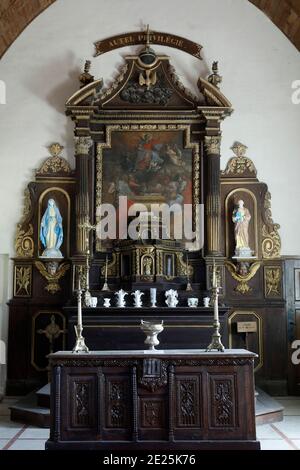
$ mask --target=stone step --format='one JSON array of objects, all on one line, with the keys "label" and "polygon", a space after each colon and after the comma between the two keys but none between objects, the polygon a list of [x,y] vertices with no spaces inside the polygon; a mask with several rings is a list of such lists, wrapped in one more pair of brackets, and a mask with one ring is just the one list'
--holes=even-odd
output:
[{"label": "stone step", "polygon": [[283,413],[284,407],[280,404],[272,397],[266,393],[262,390],[256,387],[256,402],[255,406],[256,410],[255,409],[256,419],[256,425],[270,424],[271,423],[278,422],[283,420]]},{"label": "stone step", "polygon": [[38,406],[45,408],[49,408],[50,410],[50,383],[47,384],[36,392],[37,402]]},{"label": "stone step", "polygon": [[10,407],[11,415],[11,420],[39,427],[46,428],[50,427],[50,409],[46,407],[39,406],[37,403],[37,399],[36,392],[33,392],[28,395],[24,397],[20,400],[14,405]]}]

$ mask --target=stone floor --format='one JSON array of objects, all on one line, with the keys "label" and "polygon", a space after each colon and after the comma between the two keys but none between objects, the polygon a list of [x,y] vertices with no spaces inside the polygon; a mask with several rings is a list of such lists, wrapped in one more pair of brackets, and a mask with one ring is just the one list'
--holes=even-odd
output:
[{"label": "stone floor", "polygon": [[[277,398],[275,399],[284,406],[284,420],[278,423],[262,425],[257,427],[257,437],[260,441],[262,450],[300,450],[300,397],[287,397]],[[25,425],[10,421],[10,417],[9,406],[15,403],[17,400],[11,397],[6,397],[0,404],[0,450],[43,450],[50,431],[48,430]]]}]

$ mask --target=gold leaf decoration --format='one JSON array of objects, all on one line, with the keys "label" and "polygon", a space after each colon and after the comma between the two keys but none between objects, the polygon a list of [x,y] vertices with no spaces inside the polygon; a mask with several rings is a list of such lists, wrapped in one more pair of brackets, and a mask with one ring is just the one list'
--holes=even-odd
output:
[{"label": "gold leaf decoration", "polygon": [[66,272],[70,267],[68,263],[62,263],[59,267],[59,263],[54,261],[50,261],[44,264],[44,263],[39,261],[35,261],[35,265],[39,271],[42,276],[49,282],[44,288],[51,294],[56,294],[61,288],[59,285],[58,281],[64,276]]},{"label": "gold leaf decoration", "polygon": [[235,142],[231,148],[234,152],[235,156],[230,159],[227,164],[226,169],[222,173],[222,175],[231,176],[240,176],[245,173],[247,173],[254,177],[258,174],[254,164],[251,159],[245,156],[246,150],[247,150],[247,146],[239,142]]},{"label": "gold leaf decoration", "polygon": [[241,262],[236,265],[229,261],[225,261],[225,265],[230,273],[233,279],[239,282],[238,283],[234,290],[242,294],[243,295],[250,292],[252,290],[248,284],[249,281],[253,278],[260,267],[261,263],[257,261],[250,266],[250,264],[246,262]]},{"label": "gold leaf decoration", "polygon": [[264,217],[265,223],[262,227],[262,254],[263,258],[268,259],[276,258],[280,257],[281,243],[280,236],[278,232],[280,225],[273,222],[271,207],[271,195],[269,191],[266,191],[264,201]]},{"label": "gold leaf decoration", "polygon": [[33,257],[34,249],[34,244],[32,236],[33,234],[33,227],[30,223],[27,230],[23,229],[22,224],[23,223],[19,223],[17,226],[17,230],[15,242],[15,246],[16,256],[21,258],[23,257],[28,258]]},{"label": "gold leaf decoration", "polygon": [[31,295],[30,290],[31,292],[31,266],[16,266],[15,269],[15,288],[14,295],[17,296],[22,296],[27,297]]},{"label": "gold leaf decoration", "polygon": [[60,173],[70,174],[72,170],[71,169],[69,163],[62,157],[60,155],[64,147],[58,143],[54,143],[48,147],[51,156],[46,159],[42,165],[37,171],[37,175],[51,174],[55,174]]},{"label": "gold leaf decoration", "polygon": [[266,297],[277,297],[281,295],[281,268],[279,267],[265,267],[265,293]]}]

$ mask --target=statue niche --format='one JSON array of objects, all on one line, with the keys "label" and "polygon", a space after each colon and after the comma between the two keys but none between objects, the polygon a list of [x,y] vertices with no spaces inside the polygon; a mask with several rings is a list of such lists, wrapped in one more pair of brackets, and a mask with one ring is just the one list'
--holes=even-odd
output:
[{"label": "statue niche", "polygon": [[249,246],[249,223],[251,219],[251,215],[249,210],[244,206],[244,200],[239,200],[236,207],[233,212],[232,219],[235,225],[234,229],[235,243],[235,256],[239,258],[247,258],[251,257],[253,253]]},{"label": "statue niche", "polygon": [[60,248],[63,242],[63,220],[58,207],[54,199],[50,198],[47,204],[47,208],[42,218],[40,228],[40,239],[43,246],[44,250],[41,257],[52,258],[62,258],[63,256],[60,250]]}]

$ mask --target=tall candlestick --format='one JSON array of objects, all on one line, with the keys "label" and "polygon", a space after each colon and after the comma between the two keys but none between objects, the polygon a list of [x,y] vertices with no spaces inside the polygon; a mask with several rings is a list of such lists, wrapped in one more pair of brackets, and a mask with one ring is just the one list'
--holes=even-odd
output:
[{"label": "tall candlestick", "polygon": [[82,319],[82,294],[80,278],[79,276],[77,295],[77,325],[74,326],[76,337],[76,341],[75,345],[73,349],[73,353],[79,353],[83,352],[88,353],[89,351],[88,347],[85,345],[85,341],[83,336],[82,335],[83,328]]},{"label": "tall candlestick", "polygon": [[82,293],[80,279],[79,277],[78,287],[77,298],[77,321],[78,325],[82,326]]},{"label": "tall candlestick", "polygon": [[212,289],[211,287],[214,312],[213,330],[212,338],[211,342],[207,348],[207,351],[214,350],[223,352],[225,348],[224,347],[221,341],[220,328],[219,316],[218,301],[219,291],[220,287],[218,287],[217,282],[216,269],[215,260],[213,260],[212,281]]},{"label": "tall candlestick", "polygon": [[104,284],[101,290],[104,291],[110,291],[110,289],[107,281],[108,273],[108,257],[106,254],[105,269],[105,275]]}]

